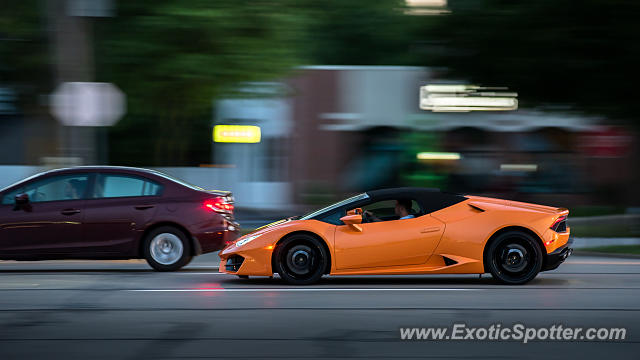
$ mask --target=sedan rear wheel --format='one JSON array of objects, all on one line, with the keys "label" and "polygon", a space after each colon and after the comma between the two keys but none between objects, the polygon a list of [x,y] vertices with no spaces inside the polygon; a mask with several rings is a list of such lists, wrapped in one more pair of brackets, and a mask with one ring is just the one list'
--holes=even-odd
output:
[{"label": "sedan rear wheel", "polygon": [[174,227],[168,226],[164,226],[153,230],[145,237],[144,244],[144,256],[150,266],[159,271],[174,271],[179,269],[188,264],[191,259],[191,250],[189,241],[186,235],[180,230]]},{"label": "sedan rear wheel", "polygon": [[298,285],[307,285],[317,282],[323,275],[326,269],[328,256],[324,247],[318,239],[310,235],[300,234],[287,238],[280,243],[274,252],[274,263],[276,270],[282,279],[291,284]]},{"label": "sedan rear wheel", "polygon": [[543,261],[543,254],[540,246],[536,240],[530,235],[526,233],[518,231],[510,231],[500,235],[492,241],[487,252],[487,257],[484,261],[493,277],[503,283],[508,284],[515,285],[527,283],[535,278],[541,269]]}]

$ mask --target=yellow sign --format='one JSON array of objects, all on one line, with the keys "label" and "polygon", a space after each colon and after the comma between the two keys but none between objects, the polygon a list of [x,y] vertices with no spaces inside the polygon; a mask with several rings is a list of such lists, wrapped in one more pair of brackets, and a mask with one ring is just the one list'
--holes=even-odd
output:
[{"label": "yellow sign", "polygon": [[261,139],[261,130],[259,126],[236,125],[214,125],[213,138],[214,142],[233,143],[259,143]]}]

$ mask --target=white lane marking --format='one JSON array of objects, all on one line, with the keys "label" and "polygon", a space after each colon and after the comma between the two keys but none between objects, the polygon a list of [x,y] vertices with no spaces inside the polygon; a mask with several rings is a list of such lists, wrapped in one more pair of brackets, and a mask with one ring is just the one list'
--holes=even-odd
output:
[{"label": "white lane marking", "polygon": [[205,289],[129,289],[124,291],[139,292],[314,292],[327,291],[340,292],[363,291],[482,291],[485,289],[461,288],[308,288],[304,289],[298,288],[209,288]]},{"label": "white lane marking", "polygon": [[217,272],[191,272],[187,271],[179,272],[169,272],[166,274],[177,275],[229,275],[231,274],[220,273],[216,271]]},{"label": "white lane marking", "polygon": [[185,269],[192,269],[196,268],[201,269],[215,269],[216,271],[219,269],[219,265],[201,266],[194,265],[190,265],[184,268]]}]

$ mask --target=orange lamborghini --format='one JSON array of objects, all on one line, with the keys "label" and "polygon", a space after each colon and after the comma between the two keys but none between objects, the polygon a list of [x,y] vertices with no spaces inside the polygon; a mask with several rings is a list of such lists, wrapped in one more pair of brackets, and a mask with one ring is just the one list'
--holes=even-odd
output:
[{"label": "orange lamborghini", "polygon": [[324,275],[455,274],[481,274],[490,272],[495,279],[505,284],[523,284],[535,278],[539,272],[557,268],[572,252],[567,221],[568,209],[491,198],[453,194],[425,188],[397,188],[365,192],[303,216],[286,219],[270,224],[242,237],[230,244],[219,253],[221,260],[220,271],[245,278],[249,276],[272,276],[275,272],[288,283],[301,285],[314,283]]}]

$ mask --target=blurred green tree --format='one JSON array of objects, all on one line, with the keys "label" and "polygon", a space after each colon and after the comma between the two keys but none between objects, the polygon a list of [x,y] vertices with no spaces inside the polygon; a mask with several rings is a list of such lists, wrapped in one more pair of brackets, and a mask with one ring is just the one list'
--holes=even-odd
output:
[{"label": "blurred green tree", "polygon": [[126,94],[128,99],[128,114],[110,132],[110,162],[135,165],[191,165],[210,161],[212,108],[214,99],[230,92],[239,83],[250,81],[271,80],[284,74],[298,63],[298,32],[301,16],[295,13],[291,0],[161,0],[153,1],[117,1],[117,16],[96,22],[96,56],[98,80],[116,83]]},{"label": "blurred green tree", "polygon": [[24,111],[26,109],[33,110],[33,106],[37,105],[39,99],[35,95],[48,91],[52,83],[49,65],[49,52],[45,18],[42,16],[43,10],[42,2],[37,0],[25,0],[23,1],[4,1],[0,6],[0,86],[8,86],[17,94],[17,106]]},{"label": "blurred green tree", "polygon": [[[486,85],[503,85],[519,92],[522,106],[562,105],[615,118],[634,118],[633,98],[638,76],[636,65],[640,59],[640,45],[637,39],[637,16],[640,12],[640,3],[632,0],[587,0],[579,2],[568,0],[511,1],[503,0],[449,0],[449,14],[437,16],[408,16],[404,0],[161,0],[153,1],[115,1],[115,18],[93,18],[96,81],[112,81],[127,94],[128,110],[126,117],[110,130],[110,159],[112,163],[143,165],[196,164],[209,161],[211,145],[210,129],[213,100],[232,92],[233,86],[243,82],[278,79],[299,64],[386,65],[424,65],[445,68],[442,78],[458,78]],[[37,108],[39,94],[50,93],[53,83],[50,41],[47,30],[47,0],[4,1],[0,15],[0,83],[18,90],[21,99],[29,99]]]},{"label": "blurred green tree", "polygon": [[437,27],[429,20],[423,56],[423,64],[443,66],[449,70],[448,77],[460,77],[480,84],[507,86],[519,92],[522,105],[565,105],[578,110],[601,114],[615,119],[634,118],[636,110],[632,105],[635,101],[635,87],[639,80],[637,66],[640,61],[640,44],[637,40],[640,3],[633,0],[587,0],[583,1],[559,0],[515,1],[499,0],[449,0],[450,15],[437,17]]},{"label": "blurred green tree", "polygon": [[[303,39],[305,60],[312,64],[333,65],[404,65],[417,63],[410,50],[414,41],[413,32],[418,19],[405,15],[406,6],[404,0],[322,0],[303,0],[296,4],[306,16],[304,31],[301,35]],[[420,25],[424,26],[428,19],[420,19]]]}]

